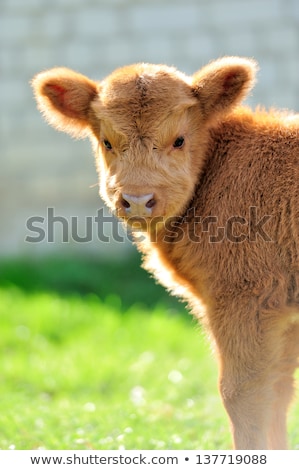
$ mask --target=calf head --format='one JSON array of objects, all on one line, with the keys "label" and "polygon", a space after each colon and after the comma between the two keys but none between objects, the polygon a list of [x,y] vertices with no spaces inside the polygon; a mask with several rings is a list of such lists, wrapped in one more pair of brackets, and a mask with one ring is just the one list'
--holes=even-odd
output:
[{"label": "calf head", "polygon": [[55,68],[38,74],[32,82],[39,108],[51,125],[76,137],[90,137],[94,147],[100,181],[100,194],[109,207],[120,217],[132,224],[180,216],[193,196],[194,189],[204,162],[210,128],[243,99],[253,84],[256,66],[252,60],[233,57],[227,57],[211,63],[189,78],[173,68],[162,65],[138,64],[118,69],[102,82],[95,82],[80,74],[65,68]]}]

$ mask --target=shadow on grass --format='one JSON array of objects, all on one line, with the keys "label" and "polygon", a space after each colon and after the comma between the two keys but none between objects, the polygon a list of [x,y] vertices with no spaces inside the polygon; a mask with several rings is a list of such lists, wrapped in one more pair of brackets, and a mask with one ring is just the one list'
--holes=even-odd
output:
[{"label": "shadow on grass", "polygon": [[161,303],[166,309],[181,312],[185,312],[184,305],[175,298],[170,296],[162,286],[156,284],[154,279],[140,267],[142,261],[137,253],[119,261],[111,261],[88,257],[81,257],[77,255],[73,257],[53,256],[49,257],[31,258],[3,259],[0,263],[0,286],[4,287],[14,285],[26,292],[55,292],[62,296],[71,295],[78,295],[82,296],[93,294],[105,301],[107,298],[116,297],[120,298],[121,310],[125,311],[134,304],[142,304],[150,309]]}]

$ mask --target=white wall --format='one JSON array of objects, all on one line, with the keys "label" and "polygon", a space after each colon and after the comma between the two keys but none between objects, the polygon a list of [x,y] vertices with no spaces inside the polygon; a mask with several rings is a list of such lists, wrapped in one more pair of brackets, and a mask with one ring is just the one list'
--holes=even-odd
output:
[{"label": "white wall", "polygon": [[122,251],[124,243],[100,243],[95,235],[94,243],[61,243],[60,226],[56,223],[57,232],[56,243],[24,243],[27,233],[26,220],[34,215],[47,218],[47,207],[54,207],[56,215],[69,217],[78,215],[84,236],[85,216],[94,216],[101,203],[97,195],[97,180],[89,141],[74,142],[66,135],[57,133],[44,123],[36,109],[29,82],[33,75],[43,69],[59,65],[73,68],[95,79],[101,79],[115,68],[125,64],[141,61],[174,65],[186,73],[192,73],[209,61],[223,55],[237,55],[255,57],[260,65],[258,83],[248,102],[252,105],[260,103],[268,107],[274,106],[299,110],[299,2],[294,0],[66,0],[0,0],[0,98],[1,102],[0,125],[1,164],[0,181],[0,254],[28,252],[32,253],[62,248],[88,250],[95,249],[102,253],[118,253]]}]

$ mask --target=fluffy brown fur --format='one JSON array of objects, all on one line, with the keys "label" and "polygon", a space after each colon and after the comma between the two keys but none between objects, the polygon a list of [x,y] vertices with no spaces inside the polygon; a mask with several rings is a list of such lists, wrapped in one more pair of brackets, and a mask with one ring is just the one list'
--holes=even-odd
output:
[{"label": "fluffy brown fur", "polygon": [[235,449],[286,449],[286,413],[293,394],[293,376],[299,353],[299,144],[298,117],[276,112],[253,111],[239,105],[254,83],[256,64],[251,60],[233,57],[227,57],[211,63],[191,77],[163,65],[139,64],[119,69],[98,84],[68,69],[55,69],[38,74],[32,82],[40,110],[54,127],[79,137],[89,135],[94,145],[100,181],[100,192],[107,205],[132,227],[138,248],[144,253],[145,265],[168,289],[188,300],[195,315],[201,318],[214,343],[219,363],[219,387],[223,402],[230,418]]}]

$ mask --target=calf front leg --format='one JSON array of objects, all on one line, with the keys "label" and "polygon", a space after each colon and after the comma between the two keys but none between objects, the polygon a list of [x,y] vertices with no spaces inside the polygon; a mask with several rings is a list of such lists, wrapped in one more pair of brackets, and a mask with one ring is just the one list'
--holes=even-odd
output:
[{"label": "calf front leg", "polygon": [[223,402],[230,419],[234,448],[239,449],[259,450],[268,448],[268,440],[267,440],[272,398],[271,388],[268,384],[267,378],[262,374],[257,374],[257,376],[244,378],[238,381],[224,370],[220,379],[220,390]]},{"label": "calf front leg", "polygon": [[[220,368],[219,387],[223,402],[230,419],[235,449],[268,449],[270,431],[270,427],[273,422],[273,406],[276,396],[274,388],[280,375],[279,364],[283,349],[283,328],[279,320],[281,314],[274,312],[260,312],[244,307],[241,314],[232,314],[230,310],[217,315],[217,323],[211,322],[211,328],[215,338],[218,351],[218,356]],[[280,440],[285,443],[285,431],[281,430]]]},{"label": "calf front leg", "polygon": [[271,424],[269,430],[268,442],[271,449],[287,449],[286,432],[287,412],[292,399],[294,395],[294,377],[293,377],[295,370],[298,366],[299,348],[299,324],[293,323],[285,333],[284,336],[284,347],[279,366],[279,378],[274,385],[275,400],[273,402],[272,407]]}]

